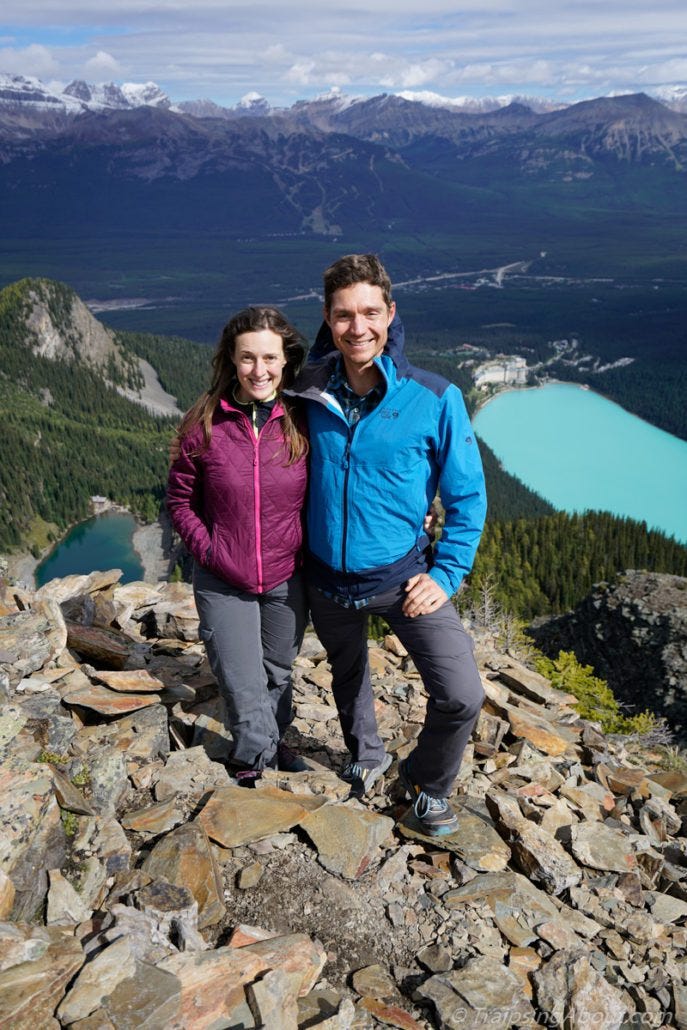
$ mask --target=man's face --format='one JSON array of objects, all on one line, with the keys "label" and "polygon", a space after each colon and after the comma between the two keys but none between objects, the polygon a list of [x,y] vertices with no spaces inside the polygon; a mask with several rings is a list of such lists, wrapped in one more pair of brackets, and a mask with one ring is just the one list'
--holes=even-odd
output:
[{"label": "man's face", "polygon": [[347,369],[356,372],[360,372],[370,367],[375,357],[381,354],[387,341],[387,331],[395,312],[395,303],[387,307],[381,287],[362,282],[338,290],[333,294],[330,307],[324,314],[332,333],[333,342],[342,355]]}]

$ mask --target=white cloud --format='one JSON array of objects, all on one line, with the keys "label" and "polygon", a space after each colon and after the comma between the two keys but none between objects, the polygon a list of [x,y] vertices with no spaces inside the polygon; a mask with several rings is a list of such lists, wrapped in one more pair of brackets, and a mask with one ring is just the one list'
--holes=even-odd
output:
[{"label": "white cloud", "polygon": [[57,74],[59,70],[59,65],[48,48],[41,44],[33,43],[24,48],[15,48],[9,47],[0,49],[0,70],[15,74],[45,78]]},{"label": "white cloud", "polygon": [[116,58],[106,51],[99,50],[96,55],[88,60],[84,65],[85,77],[89,80],[100,81],[105,78],[116,78],[125,72]]},{"label": "white cloud", "polygon": [[[678,0],[555,0],[427,0],[376,0],[347,0],[347,4],[317,0],[193,0],[112,0],[105,6],[89,0],[20,0],[4,0],[3,32],[9,44],[0,53],[0,69],[67,78],[154,80],[174,99],[206,96],[230,104],[254,89],[276,104],[322,93],[331,85],[350,86],[358,93],[420,88],[443,94],[456,90],[475,95],[546,91],[551,96],[610,91],[614,88],[639,88],[660,82],[687,81],[687,60],[683,44],[687,34],[687,4]],[[20,49],[16,40],[25,40],[33,36],[33,46]]]},{"label": "white cloud", "polygon": [[311,78],[316,66],[314,61],[301,61],[291,66],[286,73],[286,79],[291,82],[304,86],[309,86],[312,80]]}]

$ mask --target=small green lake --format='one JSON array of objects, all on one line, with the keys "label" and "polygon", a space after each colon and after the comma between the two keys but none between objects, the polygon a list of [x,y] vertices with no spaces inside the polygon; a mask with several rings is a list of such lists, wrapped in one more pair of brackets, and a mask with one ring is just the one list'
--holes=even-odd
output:
[{"label": "small green lake", "polygon": [[143,567],[133,547],[133,534],[137,523],[131,514],[115,511],[109,511],[89,519],[73,527],[66,536],[38,566],[35,573],[36,585],[40,587],[49,580],[73,574],[87,574],[95,570],[104,571],[115,568],[123,569],[122,583],[143,579]]},{"label": "small green lake", "polygon": [[482,408],[473,419],[474,429],[499,458],[505,468],[558,509],[573,512],[604,510],[619,516],[631,517],[687,543],[687,442],[655,427],[594,392],[571,384],[550,384],[545,387],[500,393]]}]

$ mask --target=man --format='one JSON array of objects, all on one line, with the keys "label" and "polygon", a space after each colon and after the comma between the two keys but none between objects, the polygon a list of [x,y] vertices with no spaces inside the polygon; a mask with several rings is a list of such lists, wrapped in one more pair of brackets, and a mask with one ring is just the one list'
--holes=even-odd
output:
[{"label": "man", "polygon": [[[364,795],[391,765],[377,730],[367,652],[367,615],[382,615],[409,651],[429,695],[425,721],[414,751],[399,766],[399,779],[411,797],[421,829],[432,836],[454,832],[458,820],[447,800],[484,696],[470,641],[450,600],[471,567],[484,522],[486,503],[481,461],[459,389],[440,377],[410,366],[402,353],[403,331],[395,312],[389,277],[375,255],[349,255],[333,264],[324,275],[324,319],[313,354],[323,359],[303,370],[292,392],[306,400],[312,446],[308,510],[308,571],[312,620],[332,667],[334,696],[351,761],[342,774],[358,797]],[[422,523],[438,489],[447,516],[441,538],[432,552]]]}]

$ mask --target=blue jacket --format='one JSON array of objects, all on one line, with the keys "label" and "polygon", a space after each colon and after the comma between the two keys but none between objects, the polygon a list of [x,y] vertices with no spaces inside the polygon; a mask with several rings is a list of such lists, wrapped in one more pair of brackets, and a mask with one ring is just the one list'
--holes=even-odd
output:
[{"label": "blue jacket", "polygon": [[438,490],[446,513],[445,527],[435,547],[431,575],[450,597],[471,569],[486,515],[486,498],[481,460],[460,390],[442,377],[411,366],[403,354],[403,327],[397,316],[390,327],[386,351],[375,360],[384,378],[385,392],[379,406],[350,428],[337,401],[326,389],[338,357],[325,326],[320,332],[312,353],[321,359],[305,367],[291,392],[306,401],[310,436],[310,476],[307,515],[309,551],[336,572],[358,572],[392,564],[426,541],[422,522]]}]

